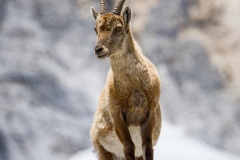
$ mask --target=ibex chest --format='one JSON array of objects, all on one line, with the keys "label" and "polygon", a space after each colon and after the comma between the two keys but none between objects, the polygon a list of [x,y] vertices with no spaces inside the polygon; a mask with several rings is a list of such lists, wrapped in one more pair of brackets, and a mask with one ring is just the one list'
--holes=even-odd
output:
[{"label": "ibex chest", "polygon": [[137,90],[132,91],[132,92],[127,99],[126,103],[123,108],[123,114],[126,122],[130,125],[138,125],[145,120],[149,108],[148,101],[146,94],[143,91]]}]

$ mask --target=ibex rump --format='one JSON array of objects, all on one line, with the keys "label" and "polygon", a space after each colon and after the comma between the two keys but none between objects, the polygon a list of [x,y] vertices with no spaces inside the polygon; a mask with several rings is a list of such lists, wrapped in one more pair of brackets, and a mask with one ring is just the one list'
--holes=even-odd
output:
[{"label": "ibex rump", "polygon": [[125,0],[119,0],[112,13],[106,13],[105,4],[104,0],[101,0],[100,13],[92,8],[92,14],[96,21],[95,29],[98,36],[98,42],[95,48],[95,53],[98,58],[102,58],[109,57],[111,66],[107,78],[105,85],[100,96],[98,107],[96,112],[91,130],[91,139],[99,159],[100,160],[111,160],[119,158],[129,160],[142,160],[153,160],[153,147],[156,143],[160,134],[161,122],[161,114],[159,102],[160,96],[160,81],[158,73],[154,65],[143,55],[141,50],[137,43],[134,39],[130,27],[130,22],[132,15],[131,9],[127,6],[121,17],[121,11]]}]

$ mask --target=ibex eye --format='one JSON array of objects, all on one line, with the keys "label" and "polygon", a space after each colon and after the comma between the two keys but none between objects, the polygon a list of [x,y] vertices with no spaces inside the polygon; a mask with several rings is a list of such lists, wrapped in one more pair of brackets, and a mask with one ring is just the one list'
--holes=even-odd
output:
[{"label": "ibex eye", "polygon": [[122,27],[116,27],[115,30],[117,32],[121,32],[122,31]]}]

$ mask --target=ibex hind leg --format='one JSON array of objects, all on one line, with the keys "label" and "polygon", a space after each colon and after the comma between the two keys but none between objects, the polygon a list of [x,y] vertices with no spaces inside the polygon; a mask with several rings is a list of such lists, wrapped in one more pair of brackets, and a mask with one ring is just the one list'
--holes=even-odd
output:
[{"label": "ibex hind leg", "polygon": [[113,155],[109,152],[105,150],[103,146],[99,144],[100,145],[94,145],[94,147],[98,157],[98,160],[114,160],[113,157]]}]

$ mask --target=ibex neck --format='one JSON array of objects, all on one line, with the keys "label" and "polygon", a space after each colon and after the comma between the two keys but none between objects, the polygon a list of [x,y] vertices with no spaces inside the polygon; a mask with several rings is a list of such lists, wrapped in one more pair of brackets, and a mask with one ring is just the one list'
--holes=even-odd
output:
[{"label": "ibex neck", "polygon": [[114,78],[117,79],[126,79],[137,80],[142,73],[146,73],[147,67],[145,63],[144,56],[143,58],[142,52],[138,44],[137,43],[130,34],[127,41],[126,46],[126,50],[121,53],[111,57],[110,58],[111,67],[114,74]]}]

